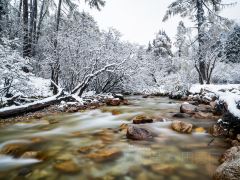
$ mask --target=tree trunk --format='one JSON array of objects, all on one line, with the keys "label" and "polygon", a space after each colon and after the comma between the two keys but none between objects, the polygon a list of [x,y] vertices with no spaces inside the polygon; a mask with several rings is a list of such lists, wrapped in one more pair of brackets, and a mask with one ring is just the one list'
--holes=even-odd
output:
[{"label": "tree trunk", "polygon": [[203,4],[203,0],[197,0],[197,6],[196,4],[197,9],[197,13],[198,29],[198,41],[199,43],[198,54],[199,72],[200,72],[199,76],[199,80],[201,84],[202,84],[206,83],[207,79],[206,70],[206,66],[203,54],[204,38],[203,40],[204,36],[203,26],[204,20],[204,13]]},{"label": "tree trunk", "polygon": [[42,3],[40,11],[39,19],[37,27],[36,43],[37,45],[41,32],[41,27],[44,16],[45,1],[46,0],[43,0]]},{"label": "tree trunk", "polygon": [[3,24],[3,15],[5,14],[4,9],[4,7],[3,0],[0,0],[0,38],[2,38]]},{"label": "tree trunk", "polygon": [[35,52],[36,40],[36,35],[37,37],[36,33],[37,29],[36,31],[37,25],[36,26],[37,18],[37,12],[38,14],[37,9],[38,11],[37,6],[37,0],[33,0],[31,19],[31,34],[30,39],[31,45],[30,43],[31,47],[31,56],[34,56]]},{"label": "tree trunk", "polygon": [[20,0],[19,4],[18,17],[19,22],[20,22],[22,9],[22,0]]},{"label": "tree trunk", "polygon": [[23,56],[24,58],[29,57],[29,40],[28,25],[28,0],[23,0]]},{"label": "tree trunk", "polygon": [[[54,42],[54,51],[56,60],[52,66],[52,71],[51,75],[52,73],[51,80],[57,85],[58,85],[58,81],[60,69],[60,64],[57,50],[58,40],[57,41],[58,35],[59,27],[61,15],[61,10],[62,0],[59,0],[57,15],[56,22],[56,36]],[[53,89],[53,93],[56,94],[57,90],[55,85],[52,84],[51,86]]]},{"label": "tree trunk", "polygon": [[33,36],[32,38],[33,34],[33,30],[34,16],[33,0],[30,0],[30,17],[29,32],[29,40],[28,44],[29,56],[33,55],[32,54],[32,46]]},{"label": "tree trunk", "polygon": [[17,107],[19,106],[12,108],[6,108],[0,109],[0,118],[6,118],[31,112],[35,112],[35,111],[43,109],[51,105],[53,105],[62,101],[65,100],[67,101],[68,100],[72,97],[68,96],[63,97],[63,91],[59,91],[57,95],[52,97],[48,98],[35,102],[24,105]]}]

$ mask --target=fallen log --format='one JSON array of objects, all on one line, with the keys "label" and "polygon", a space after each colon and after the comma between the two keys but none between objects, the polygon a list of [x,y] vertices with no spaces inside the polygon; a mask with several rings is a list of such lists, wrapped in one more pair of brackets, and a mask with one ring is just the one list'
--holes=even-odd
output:
[{"label": "fallen log", "polygon": [[45,108],[55,104],[61,102],[62,100],[69,99],[69,97],[64,97],[63,91],[60,91],[57,95],[34,102],[26,104],[19,106],[8,107],[0,109],[0,118],[7,118],[15,116],[20,115],[31,112],[34,112]]}]

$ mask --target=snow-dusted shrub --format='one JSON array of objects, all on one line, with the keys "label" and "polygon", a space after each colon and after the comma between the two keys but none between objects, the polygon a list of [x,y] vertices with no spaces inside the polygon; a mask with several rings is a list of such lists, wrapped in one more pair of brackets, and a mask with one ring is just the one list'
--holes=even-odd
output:
[{"label": "snow-dusted shrub", "polygon": [[240,64],[232,63],[228,63],[221,62],[217,63],[216,67],[213,73],[212,82],[215,84],[224,84],[228,83],[235,84],[240,84],[240,74],[239,70],[240,68]]},{"label": "snow-dusted shrub", "polygon": [[0,44],[0,97],[10,97],[17,94],[21,94],[21,95],[29,97],[30,96],[47,96],[51,95],[50,88],[49,89],[50,81],[35,76],[31,73],[32,69],[30,63],[33,59],[25,59],[20,55],[18,51],[14,50],[9,46],[10,42],[5,40],[4,45]]}]

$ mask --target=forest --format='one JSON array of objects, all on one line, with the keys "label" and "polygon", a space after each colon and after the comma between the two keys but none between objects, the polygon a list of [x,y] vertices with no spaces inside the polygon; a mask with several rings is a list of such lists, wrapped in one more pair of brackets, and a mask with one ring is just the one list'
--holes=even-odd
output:
[{"label": "forest", "polygon": [[[165,15],[158,21],[162,23],[169,22],[176,16],[180,17],[174,38],[170,37],[168,31],[160,28],[153,39],[149,39],[146,45],[123,40],[121,31],[113,27],[102,29],[90,12],[81,10],[82,6],[102,12],[111,0],[0,0],[0,170],[0,179],[143,179],[203,179],[236,180],[240,178],[240,30],[239,16],[234,20],[221,15],[222,10],[238,6],[238,2],[225,0],[171,0],[164,11]],[[185,23],[186,18],[192,23],[193,27]]]}]

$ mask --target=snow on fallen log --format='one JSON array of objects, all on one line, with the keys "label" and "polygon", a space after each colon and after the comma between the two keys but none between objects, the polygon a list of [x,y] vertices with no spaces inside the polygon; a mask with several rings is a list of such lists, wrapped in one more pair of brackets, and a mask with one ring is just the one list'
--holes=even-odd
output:
[{"label": "snow on fallen log", "polygon": [[64,91],[60,90],[57,95],[50,97],[31,103],[26,104],[19,106],[13,106],[0,109],[0,118],[4,118],[11,117],[13,116],[22,114],[39,110],[49,106],[55,104],[55,103],[61,101],[58,98],[62,96],[63,92]]}]

